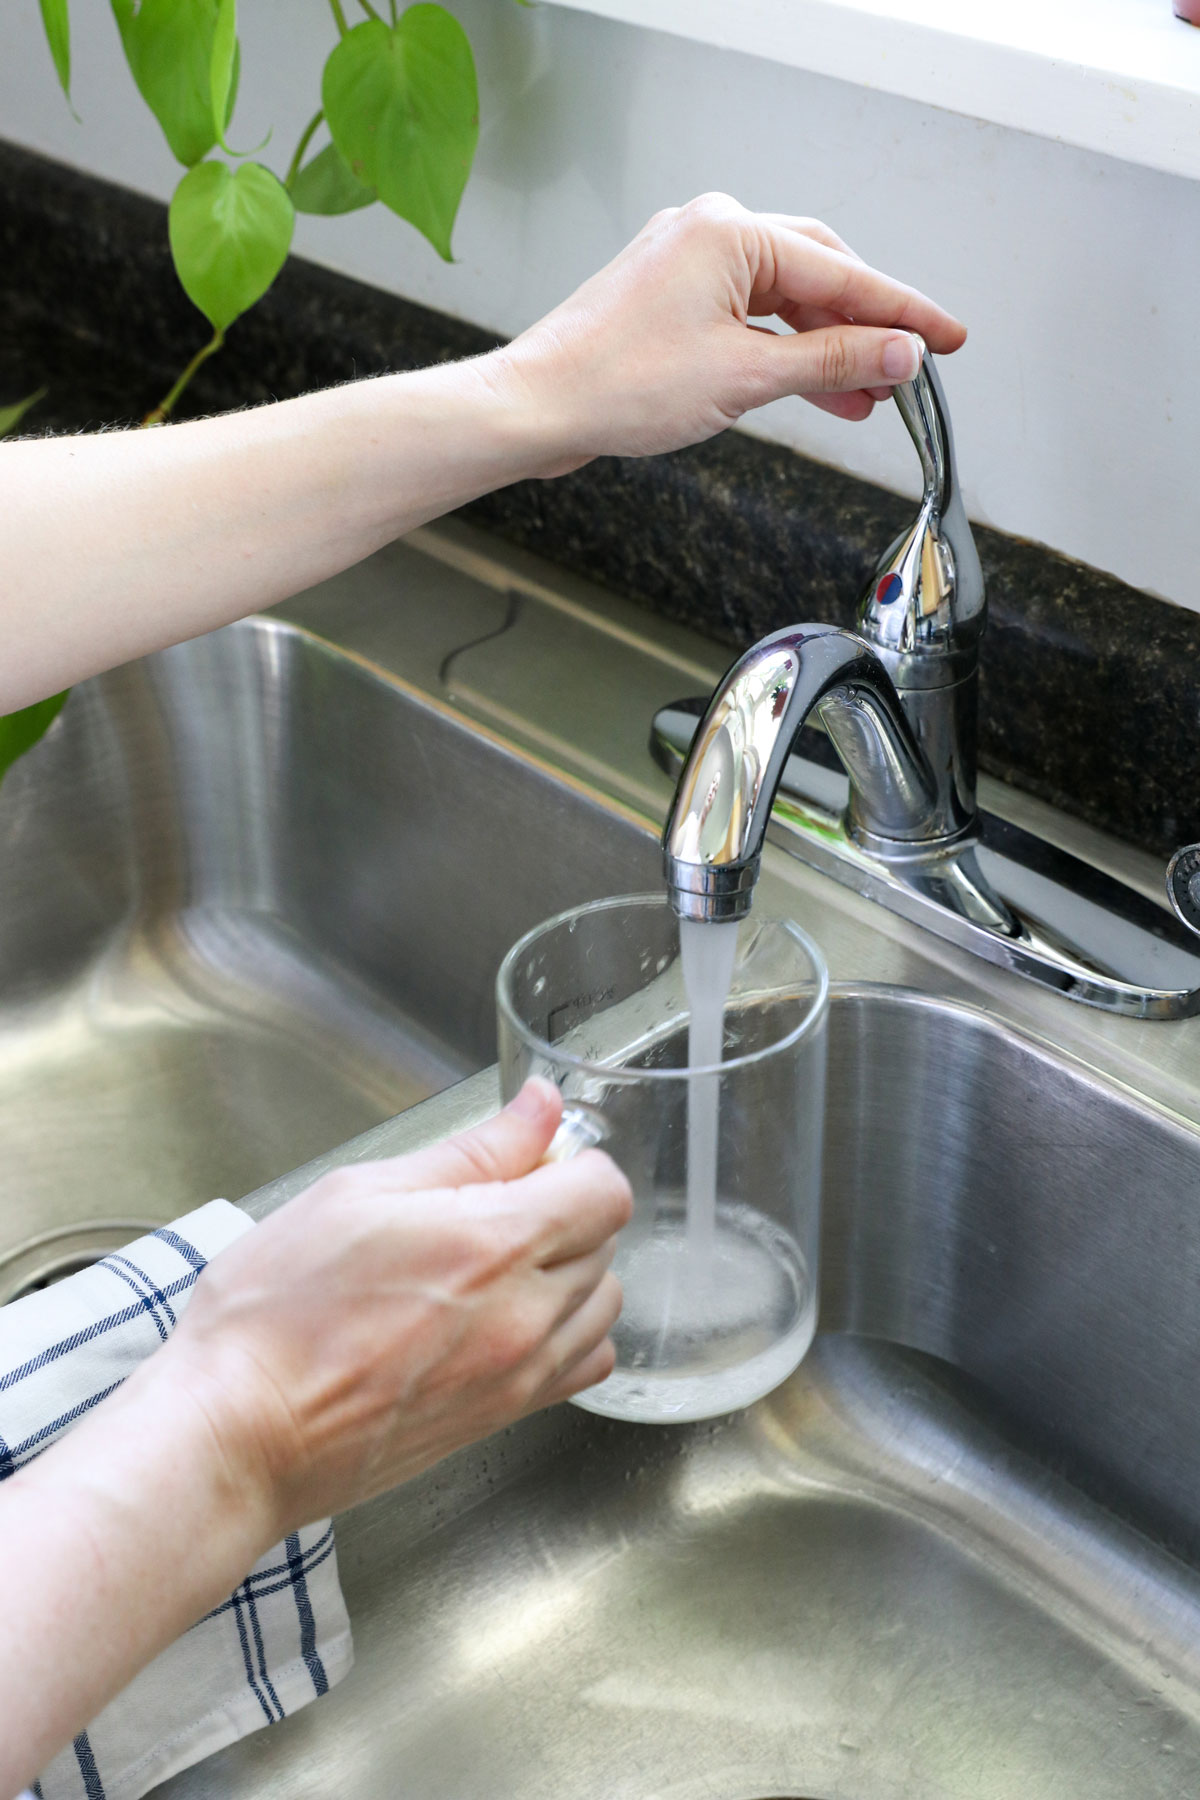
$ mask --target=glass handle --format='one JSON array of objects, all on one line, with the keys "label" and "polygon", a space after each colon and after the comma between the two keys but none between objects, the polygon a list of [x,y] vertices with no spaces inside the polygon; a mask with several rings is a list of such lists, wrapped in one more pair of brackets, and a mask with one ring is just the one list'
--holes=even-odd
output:
[{"label": "glass handle", "polygon": [[608,1125],[599,1113],[583,1105],[570,1104],[565,1106],[559,1126],[542,1159],[543,1164],[566,1162],[584,1150],[601,1145],[609,1135]]}]

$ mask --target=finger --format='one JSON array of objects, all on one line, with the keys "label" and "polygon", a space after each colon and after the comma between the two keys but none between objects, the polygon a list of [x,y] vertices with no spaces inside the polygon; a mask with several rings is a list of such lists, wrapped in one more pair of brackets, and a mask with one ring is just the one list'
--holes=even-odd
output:
[{"label": "finger", "polygon": [[860,391],[849,394],[806,394],[802,397],[815,407],[837,418],[851,422],[860,423],[870,417],[874,411],[875,403],[866,392]]},{"label": "finger", "polygon": [[565,1374],[593,1353],[609,1335],[620,1314],[623,1297],[619,1280],[609,1271],[588,1300],[551,1335],[535,1356],[544,1376],[538,1384],[539,1390],[554,1389],[563,1379]]},{"label": "finger", "polygon": [[506,1197],[527,1212],[534,1260],[543,1269],[595,1252],[629,1222],[632,1212],[632,1196],[628,1181],[608,1155],[592,1148],[565,1162],[540,1166],[509,1191]]},{"label": "finger", "polygon": [[885,275],[849,255],[789,231],[768,230],[769,257],[764,257],[754,289],[765,291],[777,290],[784,298],[802,304],[824,307],[864,325],[902,327],[921,334],[935,352],[948,353],[958,349],[967,337],[965,327],[948,312],[916,290]]},{"label": "finger", "polygon": [[798,331],[816,329],[831,325],[850,323],[843,315],[826,308],[801,304],[789,300],[777,290],[767,293],[754,293],[747,309],[750,317],[777,316],[792,329]]},{"label": "finger", "polygon": [[517,1096],[503,1110],[475,1128],[378,1167],[390,1186],[400,1192],[506,1181],[524,1176],[540,1163],[561,1120],[562,1102],[560,1091],[550,1082],[536,1078],[526,1082]]},{"label": "finger", "polygon": [[819,219],[768,212],[759,215],[760,219],[775,229],[795,232],[858,260],[862,260],[849,244],[845,242],[835,230]]},{"label": "finger", "polygon": [[785,393],[850,395],[861,391],[864,402],[868,401],[865,389],[912,380],[920,367],[923,345],[915,334],[852,325],[831,327],[810,333],[757,339],[773,397]]},{"label": "finger", "polygon": [[610,1267],[616,1250],[616,1238],[612,1238],[591,1254],[556,1264],[541,1273],[543,1296],[547,1304],[548,1332],[554,1332],[593,1295]]},{"label": "finger", "polygon": [[568,1399],[578,1393],[605,1380],[612,1374],[616,1359],[615,1347],[609,1337],[569,1368],[564,1370],[556,1381],[544,1390],[537,1404],[541,1406],[549,1406]]}]

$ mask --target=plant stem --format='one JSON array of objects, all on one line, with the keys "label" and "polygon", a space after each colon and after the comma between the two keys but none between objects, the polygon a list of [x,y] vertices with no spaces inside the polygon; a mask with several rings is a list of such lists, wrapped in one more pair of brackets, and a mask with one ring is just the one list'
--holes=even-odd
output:
[{"label": "plant stem", "polygon": [[370,2],[370,0],[358,0],[364,12],[372,19],[378,22],[382,22],[378,13]]},{"label": "plant stem", "polygon": [[179,398],[203,363],[223,346],[225,339],[224,329],[219,328],[214,331],[213,338],[195,354],[163,400],[147,414],[141,422],[142,428],[159,425],[166,421]]},{"label": "plant stem", "polygon": [[345,36],[349,28],[340,0],[330,0],[330,5],[340,37]]},{"label": "plant stem", "polygon": [[324,117],[323,110],[319,109],[308,123],[298,143],[288,168],[284,181],[284,186],[290,189],[300,168],[303,156],[314,134]]},{"label": "plant stem", "polygon": [[398,23],[398,15],[397,0],[389,0],[392,27],[395,27]]}]

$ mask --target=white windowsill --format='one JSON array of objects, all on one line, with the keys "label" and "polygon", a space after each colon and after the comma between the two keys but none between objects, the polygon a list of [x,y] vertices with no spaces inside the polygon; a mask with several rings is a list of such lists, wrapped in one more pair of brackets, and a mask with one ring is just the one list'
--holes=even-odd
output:
[{"label": "white windowsill", "polygon": [[1174,18],[1170,0],[553,0],[555,4],[758,56],[1179,175],[1200,177],[1200,30]]}]

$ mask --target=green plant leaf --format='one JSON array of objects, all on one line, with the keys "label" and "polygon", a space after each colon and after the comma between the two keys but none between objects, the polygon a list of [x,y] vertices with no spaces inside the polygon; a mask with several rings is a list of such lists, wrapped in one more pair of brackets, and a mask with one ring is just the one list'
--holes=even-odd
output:
[{"label": "green plant leaf", "polygon": [[[139,91],[155,115],[176,158],[189,167],[199,162],[218,141],[213,109],[213,67],[218,18],[218,0],[140,0],[111,0],[129,67]],[[236,90],[236,59],[230,75],[228,105],[231,109]]]},{"label": "green plant leaf", "polygon": [[5,777],[11,766],[44,736],[64,706],[70,690],[65,691],[0,718],[0,782]]},{"label": "green plant leaf", "polygon": [[217,16],[214,30],[210,66],[212,122],[217,142],[228,152],[224,136],[232,111],[234,73],[238,54],[237,17],[237,0],[218,0]]},{"label": "green plant leaf", "polygon": [[324,215],[344,214],[374,203],[377,198],[376,191],[357,180],[335,145],[330,143],[298,171],[289,188],[294,205],[299,212]]},{"label": "green plant leaf", "polygon": [[0,438],[14,429],[29,410],[44,398],[48,390],[43,386],[24,398],[8,406],[0,407]]},{"label": "green plant leaf", "polygon": [[451,260],[450,235],[478,140],[478,94],[473,56],[465,31],[443,7],[433,4],[410,5],[394,28],[374,19],[355,26],[342,38],[325,63],[321,98],[334,142],[357,179],[375,190],[389,208],[416,226],[446,260]]},{"label": "green plant leaf", "polygon": [[257,162],[244,163],[234,170],[221,162],[204,161],[189,171],[178,184],[169,209],[169,237],[176,270],[185,292],[216,330],[222,331],[267,292],[287,257],[294,227],[294,207],[286,189],[273,173]]},{"label": "green plant leaf", "polygon": [[71,61],[70,56],[70,31],[68,7],[68,0],[40,0],[40,9],[45,33],[59,81],[65,96],[70,99]]}]

